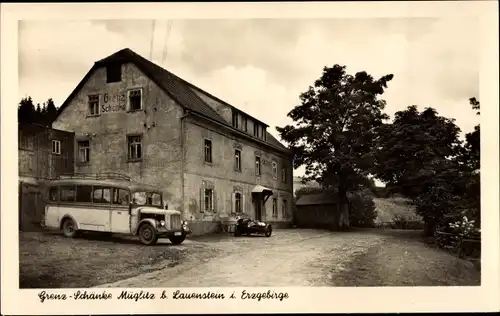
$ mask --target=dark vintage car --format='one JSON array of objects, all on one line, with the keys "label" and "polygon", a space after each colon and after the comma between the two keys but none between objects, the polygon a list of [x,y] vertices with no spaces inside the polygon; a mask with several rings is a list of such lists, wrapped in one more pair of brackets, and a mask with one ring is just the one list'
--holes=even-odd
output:
[{"label": "dark vintage car", "polygon": [[264,235],[269,238],[272,234],[272,225],[259,221],[253,220],[246,218],[238,218],[236,224],[234,234],[237,237],[242,235],[246,235],[257,234]]}]

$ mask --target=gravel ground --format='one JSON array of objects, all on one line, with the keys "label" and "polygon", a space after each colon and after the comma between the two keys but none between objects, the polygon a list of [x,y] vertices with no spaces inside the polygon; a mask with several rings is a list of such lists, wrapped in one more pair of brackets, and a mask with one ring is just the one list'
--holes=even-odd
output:
[{"label": "gravel ground", "polygon": [[390,230],[367,231],[359,234],[376,234],[382,237],[383,242],[370,247],[367,252],[361,253],[350,261],[347,268],[341,273],[337,273],[332,280],[332,285],[337,286],[481,286],[480,264],[461,259],[443,250],[428,246],[422,242],[420,231]]},{"label": "gravel ground", "polygon": [[[113,282],[156,270],[172,267],[180,263],[185,258],[188,251],[183,245],[177,246],[170,244],[168,240],[161,240],[156,246],[143,246],[136,239],[119,238],[96,234],[86,234],[79,238],[66,238],[62,234],[50,232],[36,232],[30,233],[20,232],[20,272],[19,276],[20,288],[56,288],[89,287],[105,283]],[[202,253],[207,256],[215,255],[216,251],[211,252],[210,248],[204,247]],[[197,245],[191,245],[190,250],[196,251]]]},{"label": "gravel ground", "polygon": [[480,270],[470,262],[455,257],[447,252],[429,247],[422,242],[419,231],[376,230],[358,230],[347,232],[333,232],[303,229],[276,230],[270,238],[255,236],[237,238],[227,234],[222,234],[187,239],[181,246],[173,246],[167,240],[151,247],[141,245],[136,240],[87,236],[83,238],[69,239],[57,234],[37,233],[21,233],[20,248],[20,287],[203,287],[258,286],[407,286],[454,285],[480,285]]},{"label": "gravel ground", "polygon": [[347,232],[331,232],[301,229],[295,230],[278,230],[271,238],[259,237],[221,237],[204,240],[200,239],[193,242],[206,245],[214,245],[220,250],[218,256],[208,260],[199,260],[194,253],[190,253],[182,264],[172,268],[142,275],[115,283],[103,285],[105,287],[165,287],[258,286],[383,286],[471,285],[480,285],[480,273],[472,263],[457,258],[446,252],[426,246],[421,240],[419,231],[373,230],[363,230]]}]

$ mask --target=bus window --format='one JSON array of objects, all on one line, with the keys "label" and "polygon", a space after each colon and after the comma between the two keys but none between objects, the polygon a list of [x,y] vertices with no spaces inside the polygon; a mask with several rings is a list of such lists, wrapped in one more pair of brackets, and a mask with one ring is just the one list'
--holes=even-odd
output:
[{"label": "bus window", "polygon": [[107,188],[94,186],[93,191],[93,203],[97,203],[108,204],[112,201],[111,200],[110,188]]},{"label": "bus window", "polygon": [[128,205],[129,203],[129,192],[126,190],[115,188],[113,188],[113,204],[124,205]]},{"label": "bus window", "polygon": [[73,185],[71,186],[61,186],[60,189],[60,201],[63,202],[73,202],[75,201],[76,193],[75,186]]},{"label": "bus window", "polygon": [[57,202],[58,200],[58,187],[51,187],[49,191],[49,201],[53,202]]},{"label": "bus window", "polygon": [[92,203],[92,186],[90,185],[77,185],[76,190],[76,202]]}]

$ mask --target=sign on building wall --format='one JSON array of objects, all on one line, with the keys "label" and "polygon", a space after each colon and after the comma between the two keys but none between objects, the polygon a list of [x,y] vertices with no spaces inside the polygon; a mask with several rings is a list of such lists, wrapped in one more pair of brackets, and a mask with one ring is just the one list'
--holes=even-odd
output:
[{"label": "sign on building wall", "polygon": [[105,93],[102,98],[102,102],[101,111],[102,113],[115,112],[126,111],[126,93],[122,92],[113,92],[109,93]]}]

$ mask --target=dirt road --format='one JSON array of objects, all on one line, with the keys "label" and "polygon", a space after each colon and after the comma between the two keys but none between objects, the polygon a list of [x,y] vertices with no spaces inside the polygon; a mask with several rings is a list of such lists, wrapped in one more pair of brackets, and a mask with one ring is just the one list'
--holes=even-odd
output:
[{"label": "dirt road", "polygon": [[[418,239],[415,232],[400,232],[390,231],[386,233],[374,230],[346,232],[331,232],[300,229],[294,230],[277,230],[271,238],[261,237],[247,237],[217,236],[188,240],[178,248],[183,251],[196,247],[198,251],[188,251],[189,255],[181,264],[113,283],[102,285],[98,287],[165,287],[256,286],[374,286],[387,285],[391,286],[406,285],[478,285],[480,281],[480,272],[470,263],[437,249],[429,248]],[[205,247],[217,248],[217,256],[212,258],[205,256],[201,250]]]}]

